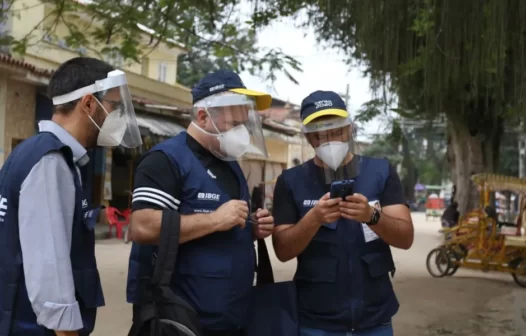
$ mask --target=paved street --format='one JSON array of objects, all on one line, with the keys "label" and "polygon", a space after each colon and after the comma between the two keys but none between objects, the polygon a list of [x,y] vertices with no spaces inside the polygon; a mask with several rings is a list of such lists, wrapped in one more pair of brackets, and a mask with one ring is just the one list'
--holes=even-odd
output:
[{"label": "paved street", "polygon": [[[393,249],[397,270],[394,280],[395,288],[401,304],[401,308],[394,321],[396,335],[412,336],[439,335],[504,336],[520,335],[515,329],[516,322],[524,313],[520,313],[519,305],[526,305],[526,290],[516,286],[510,275],[459,270],[454,277],[437,279],[431,277],[426,271],[425,262],[426,255],[441,239],[438,220],[426,222],[422,214],[414,214],[416,233],[415,242],[410,252]],[[106,306],[99,311],[95,336],[126,336],[131,322],[131,306],[125,303],[125,288],[129,250],[131,245],[126,245],[121,241],[111,240],[97,242],[97,256],[106,298]],[[282,280],[291,279],[295,268],[295,262],[281,263],[274,258],[273,263],[276,278]]]}]

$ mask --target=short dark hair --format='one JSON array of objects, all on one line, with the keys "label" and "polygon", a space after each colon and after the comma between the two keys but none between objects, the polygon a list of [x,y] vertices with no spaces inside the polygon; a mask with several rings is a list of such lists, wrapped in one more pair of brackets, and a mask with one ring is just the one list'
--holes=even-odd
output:
[{"label": "short dark hair", "polygon": [[[106,78],[108,73],[115,70],[113,66],[103,61],[94,58],[86,57],[76,57],[65,62],[54,72],[48,85],[48,97],[52,99],[54,97],[63,95],[84,87],[94,84],[96,80],[100,80]],[[79,100],[60,105],[60,112],[65,113],[72,111],[75,107],[78,101]]]}]

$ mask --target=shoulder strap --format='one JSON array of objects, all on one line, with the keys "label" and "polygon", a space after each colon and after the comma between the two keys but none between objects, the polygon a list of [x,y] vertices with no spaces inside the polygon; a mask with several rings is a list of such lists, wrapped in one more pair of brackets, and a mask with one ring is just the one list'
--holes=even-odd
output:
[{"label": "shoulder strap", "polygon": [[152,279],[152,284],[155,286],[164,286],[169,285],[173,274],[177,257],[178,251],[180,232],[180,215],[175,211],[163,210],[162,214],[160,238],[159,246],[156,263]]},{"label": "shoulder strap", "polygon": [[258,251],[258,255],[257,278],[257,285],[270,284],[274,283],[273,271],[266,243],[264,239],[257,239]]}]

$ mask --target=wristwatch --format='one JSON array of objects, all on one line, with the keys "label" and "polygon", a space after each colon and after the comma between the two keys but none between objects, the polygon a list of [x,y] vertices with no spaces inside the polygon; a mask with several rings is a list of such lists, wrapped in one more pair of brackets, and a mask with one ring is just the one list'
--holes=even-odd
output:
[{"label": "wristwatch", "polygon": [[375,225],[379,222],[380,218],[380,211],[374,207],[373,208],[373,213],[369,222],[365,223],[370,226]]}]

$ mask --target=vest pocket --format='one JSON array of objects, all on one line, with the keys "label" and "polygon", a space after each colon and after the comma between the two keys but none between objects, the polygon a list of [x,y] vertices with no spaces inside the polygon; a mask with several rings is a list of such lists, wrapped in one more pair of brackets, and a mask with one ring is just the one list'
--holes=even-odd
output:
[{"label": "vest pocket", "polygon": [[361,257],[366,265],[364,279],[365,294],[364,297],[369,305],[382,305],[388,300],[390,295],[392,295],[393,291],[392,285],[388,274],[395,269],[391,253],[381,252],[379,253],[373,253],[367,254]]},{"label": "vest pocket", "polygon": [[301,255],[303,257],[306,259],[327,258],[332,258],[336,259],[338,256],[338,238],[337,231],[326,227],[322,226],[318,231]]},{"label": "vest pocket", "polygon": [[91,269],[73,270],[73,275],[75,288],[75,292],[77,300],[81,308],[95,308],[99,307],[104,306],[104,300],[98,270],[95,268]]},{"label": "vest pocket", "polygon": [[212,313],[219,313],[225,311],[228,301],[232,283],[231,279],[232,271],[232,256],[228,254],[223,254],[212,251],[197,251],[193,253],[185,255],[185,257],[179,259],[178,272],[181,275],[178,286],[183,290],[183,294],[187,296],[199,312]]},{"label": "vest pocket", "polygon": [[298,260],[298,265],[295,280],[297,291],[299,304],[301,308],[311,312],[326,313],[333,310],[329,306],[334,305],[337,310],[336,303],[340,301],[338,297],[338,290],[335,288],[336,284],[338,262],[336,258],[308,258],[310,259],[301,258],[304,260]]}]

